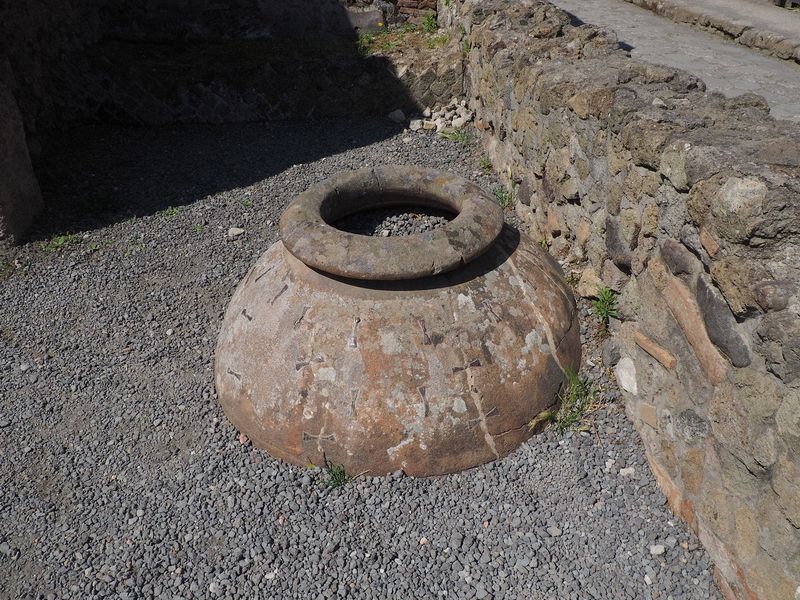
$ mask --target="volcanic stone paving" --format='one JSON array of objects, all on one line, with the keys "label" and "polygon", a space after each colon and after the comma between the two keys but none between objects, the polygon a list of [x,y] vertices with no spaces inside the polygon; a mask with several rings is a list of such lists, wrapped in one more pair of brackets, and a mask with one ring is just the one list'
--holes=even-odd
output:
[{"label": "volcanic stone paving", "polygon": [[[478,152],[430,134],[405,134],[385,122],[340,122],[309,125],[254,125],[153,131],[110,129],[77,133],[45,181],[47,195],[58,198],[37,234],[50,244],[32,243],[18,251],[15,271],[0,284],[0,598],[510,598],[717,598],[707,557],[697,541],[670,513],[647,468],[642,447],[619,404],[595,413],[591,433],[559,435],[549,430],[502,461],[456,475],[429,479],[360,477],[343,487],[329,489],[323,470],[288,466],[255,449],[229,425],[215,401],[212,383],[212,351],[225,304],[248,267],[276,238],[276,220],[292,197],[334,172],[387,162],[424,164],[462,174],[490,190],[498,182],[480,174]],[[585,326],[587,371],[604,390],[599,397],[616,400],[591,330]],[[81,231],[78,238],[52,237],[67,230]]]},{"label": "volcanic stone paving", "polygon": [[[634,58],[689,71],[698,76],[707,84],[709,91],[716,91],[730,97],[750,92],[765,96],[771,108],[771,114],[777,118],[800,122],[800,64],[772,57],[725,39],[714,33],[696,30],[687,25],[674,22],[622,0],[553,0],[553,4],[572,14],[580,21],[613,29]],[[795,15],[787,12],[786,19],[796,19]]]}]

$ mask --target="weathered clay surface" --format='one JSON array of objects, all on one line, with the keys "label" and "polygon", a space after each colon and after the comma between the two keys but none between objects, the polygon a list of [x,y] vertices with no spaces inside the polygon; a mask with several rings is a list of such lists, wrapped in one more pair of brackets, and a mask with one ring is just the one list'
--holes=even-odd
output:
[{"label": "weathered clay surface", "polygon": [[381,474],[401,469],[412,475],[430,475],[457,471],[504,456],[533,434],[527,425],[539,413],[554,405],[567,368],[577,369],[580,359],[580,342],[574,300],[556,263],[531,240],[506,228],[484,254],[461,267],[439,275],[399,281],[362,281],[335,277],[307,267],[278,242],[260,258],[237,289],[226,313],[216,352],[215,378],[218,395],[228,417],[256,444],[278,457],[297,464],[344,464],[348,472]]}]

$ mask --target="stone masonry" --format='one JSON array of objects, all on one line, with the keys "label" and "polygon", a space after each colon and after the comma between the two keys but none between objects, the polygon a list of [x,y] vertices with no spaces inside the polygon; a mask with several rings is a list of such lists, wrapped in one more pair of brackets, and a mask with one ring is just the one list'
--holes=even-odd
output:
[{"label": "stone masonry", "polygon": [[773,120],[762,97],[746,95],[730,99],[706,92],[702,81],[688,73],[632,60],[619,48],[614,33],[588,25],[572,26],[566,13],[540,0],[467,0],[440,4],[440,20],[465,36],[467,91],[485,147],[496,169],[507,175],[517,200],[516,209],[572,272],[581,273],[581,287],[589,296],[602,284],[619,293],[619,320],[614,320],[608,345],[618,347],[620,359],[610,361],[625,392],[627,409],[646,444],[648,459],[673,510],[694,528],[715,561],[720,588],[730,598],[793,599],[800,583],[800,193],[800,131],[792,124]]}]

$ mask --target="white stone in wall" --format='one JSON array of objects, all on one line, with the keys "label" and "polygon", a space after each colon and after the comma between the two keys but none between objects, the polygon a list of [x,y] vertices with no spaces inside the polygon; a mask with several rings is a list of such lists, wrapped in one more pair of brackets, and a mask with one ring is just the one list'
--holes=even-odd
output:
[{"label": "white stone in wall", "polygon": [[618,383],[622,389],[634,395],[638,395],[638,387],[636,377],[636,369],[633,360],[629,357],[625,357],[619,361],[615,368],[615,372]]}]

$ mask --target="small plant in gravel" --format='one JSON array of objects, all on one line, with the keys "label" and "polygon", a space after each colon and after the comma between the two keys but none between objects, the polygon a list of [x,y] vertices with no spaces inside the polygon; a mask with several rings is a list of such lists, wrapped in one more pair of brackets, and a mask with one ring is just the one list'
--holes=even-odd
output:
[{"label": "small plant in gravel", "polygon": [[101,248],[100,247],[99,243],[95,242],[93,242],[89,245],[89,249],[91,252],[95,252],[99,250]]},{"label": "small plant in gravel", "polygon": [[460,143],[466,146],[471,144],[474,140],[473,136],[469,132],[462,130],[450,129],[446,129],[441,132],[441,136],[448,140]]},{"label": "small plant in gravel", "polygon": [[156,213],[157,215],[162,216],[169,218],[176,216],[181,210],[177,207],[170,206]]},{"label": "small plant in gravel", "polygon": [[66,234],[64,235],[59,235],[55,236],[43,246],[44,249],[53,252],[62,250],[65,247],[69,245],[74,245],[80,243],[81,237],[76,234]]},{"label": "small plant in gravel", "polygon": [[399,46],[399,40],[386,38],[381,40],[378,44],[378,48],[383,51],[391,51]]},{"label": "small plant in gravel", "polygon": [[546,252],[549,251],[550,244],[546,237],[544,237],[539,240],[539,244],[542,249]]},{"label": "small plant in gravel", "polygon": [[193,224],[193,231],[196,233],[203,233],[205,230],[205,225],[197,223],[199,224]]},{"label": "small plant in gravel", "polygon": [[609,322],[611,318],[617,318],[617,296],[614,291],[604,286],[597,289],[597,298],[592,301],[592,311],[596,318],[599,320],[604,331],[608,328]]},{"label": "small plant in gravel", "polygon": [[567,285],[574,288],[578,285],[579,278],[574,272],[570,272],[569,274],[565,276],[564,280]]},{"label": "small plant in gravel", "polygon": [[438,30],[437,17],[432,13],[428,13],[423,20],[423,30],[427,33],[433,33]]},{"label": "small plant in gravel", "polygon": [[561,405],[555,417],[556,427],[559,433],[574,429],[583,430],[588,428],[585,422],[586,416],[598,407],[595,398],[596,392],[589,378],[578,374],[568,368],[565,373],[567,378],[567,383],[560,397]]},{"label": "small plant in gravel", "polygon": [[450,32],[444,32],[440,34],[434,35],[427,39],[426,43],[428,48],[432,49],[437,47],[441,47],[445,45],[449,42],[450,38]]},{"label": "small plant in gravel", "polygon": [[364,56],[368,56],[371,52],[371,47],[375,40],[375,34],[368,32],[361,32],[358,37],[357,44],[357,48],[360,54]]},{"label": "small plant in gravel", "polygon": [[336,465],[326,461],[325,469],[328,475],[327,484],[329,488],[334,489],[344,486],[351,480],[351,477],[347,474],[344,465]]},{"label": "small plant in gravel", "polygon": [[491,174],[492,168],[492,163],[488,156],[483,156],[480,160],[480,166],[482,171],[485,176]]},{"label": "small plant in gravel", "polygon": [[551,422],[555,423],[556,429],[560,434],[570,430],[577,430],[582,431],[588,429],[586,417],[600,406],[596,400],[596,391],[587,376],[580,375],[568,368],[565,372],[567,379],[566,384],[559,396],[560,405],[557,411],[553,410],[546,410],[539,414],[530,421],[528,425],[529,430],[533,431],[543,424]]}]

